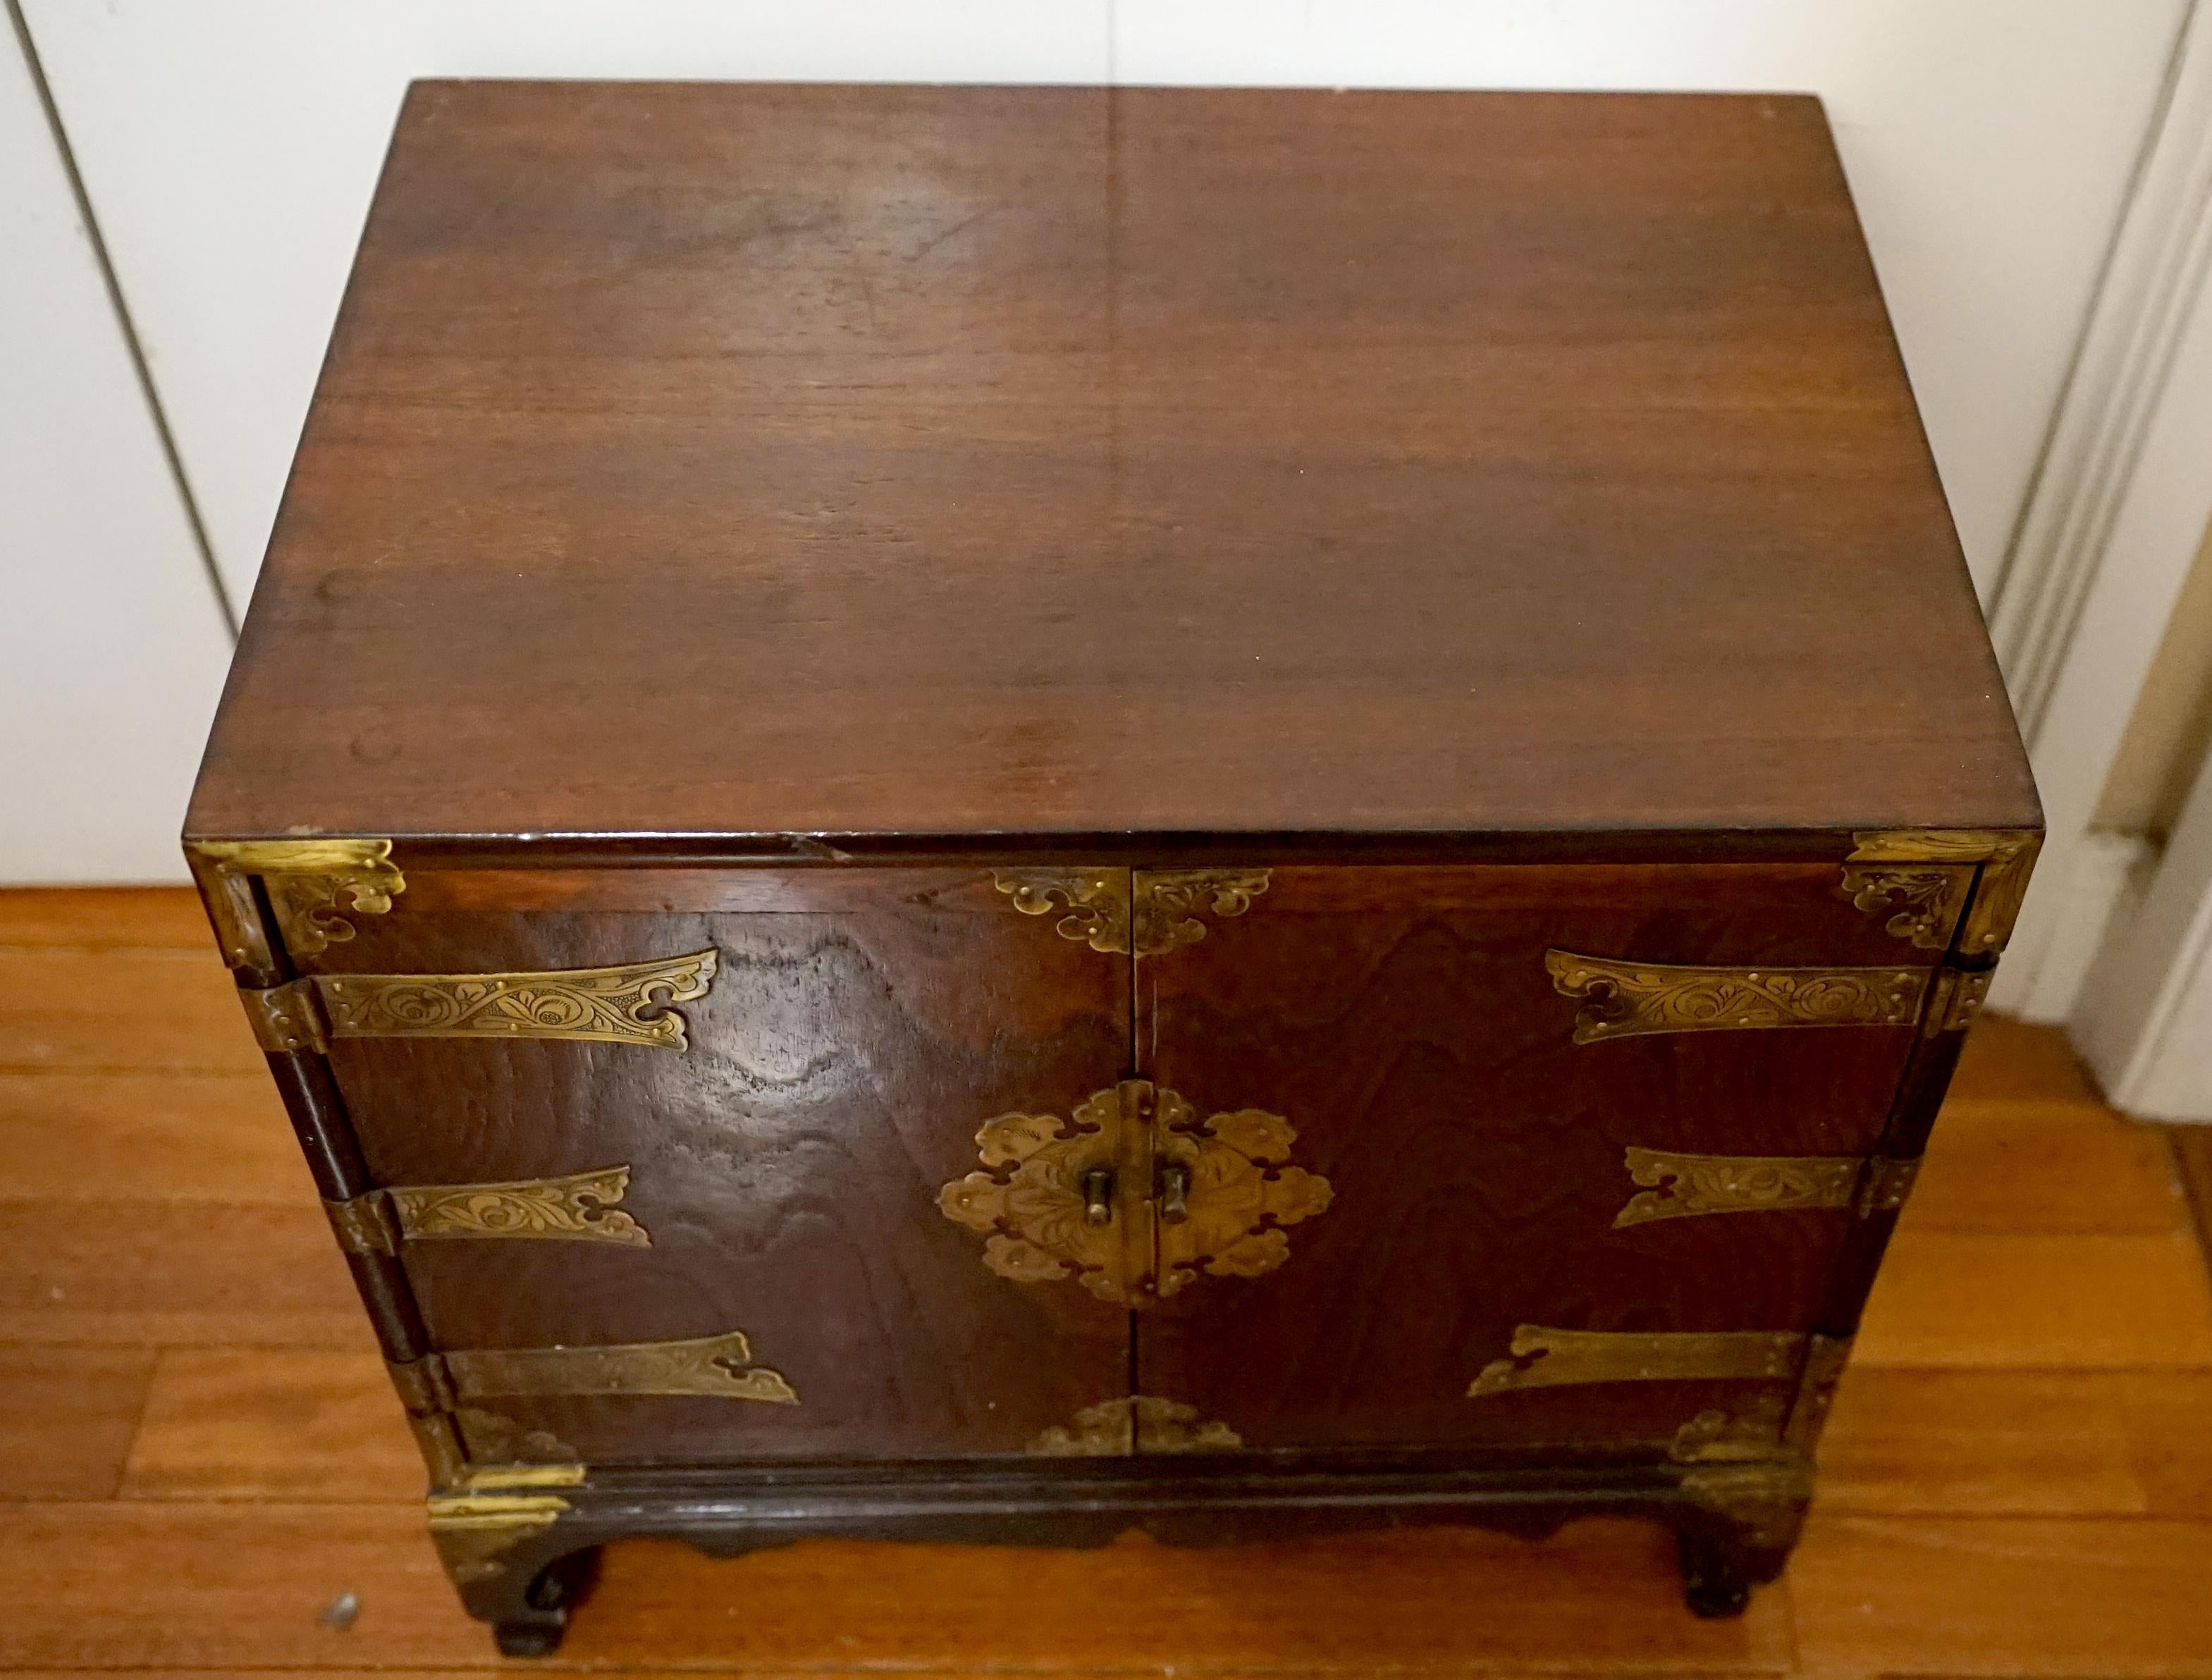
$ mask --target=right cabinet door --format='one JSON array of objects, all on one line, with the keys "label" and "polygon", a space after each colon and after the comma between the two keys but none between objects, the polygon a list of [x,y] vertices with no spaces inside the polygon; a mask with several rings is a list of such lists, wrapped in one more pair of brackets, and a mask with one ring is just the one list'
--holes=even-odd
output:
[{"label": "right cabinet door", "polygon": [[1159,1093],[1164,1180],[1158,1296],[1135,1315],[1135,1387],[1158,1403],[1185,1404],[1258,1451],[1574,1446],[1692,1455],[1771,1433],[1795,1377],[1923,1011],[1948,925],[1912,927],[1911,906],[1854,904],[1833,863],[1688,865],[1284,868],[1201,937],[1136,960],[1139,1070]]}]

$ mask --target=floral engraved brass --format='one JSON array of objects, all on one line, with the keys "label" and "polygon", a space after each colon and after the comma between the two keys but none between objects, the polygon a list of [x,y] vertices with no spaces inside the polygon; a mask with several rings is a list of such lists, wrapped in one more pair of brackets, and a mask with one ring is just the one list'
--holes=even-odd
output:
[{"label": "floral engraved brass", "polygon": [[2002,951],[2015,923],[2040,844],[2040,834],[2024,831],[1911,830],[1856,833],[1847,864],[1936,864],[1981,866],[1956,941],[1962,954],[1996,956]]},{"label": "floral engraved brass", "polygon": [[193,849],[221,871],[258,876],[262,879],[291,954],[295,957],[316,955],[331,943],[352,940],[357,932],[348,916],[385,914],[406,883],[401,871],[389,861],[393,842],[380,839],[313,839],[304,840],[198,842]]},{"label": "floral engraved brass", "polygon": [[1510,1357],[1492,1362],[1483,1368],[1468,1390],[1469,1398],[1535,1387],[1639,1380],[1786,1380],[1792,1377],[1807,1337],[1796,1332],[1597,1332],[1521,1325],[1510,1343]]},{"label": "floral engraved brass", "polygon": [[1254,898],[1267,889],[1271,873],[1265,870],[1200,870],[1173,871],[1137,870],[1133,887],[1133,948],[1138,955],[1158,955],[1205,938],[1206,929],[1198,915],[1207,910],[1224,919],[1245,914]]},{"label": "floral engraved brass", "polygon": [[1026,1449],[1030,1455],[1047,1457],[1128,1456],[1136,1453],[1177,1454],[1241,1450],[1245,1446],[1239,1434],[1223,1422],[1201,1420],[1195,1406],[1158,1397],[1139,1395],[1109,1400],[1077,1411],[1072,1426],[1054,1426],[1042,1432]]},{"label": "floral engraved brass", "polygon": [[650,1247],[650,1234],[629,1214],[618,1209],[629,1183],[630,1168],[622,1165],[558,1178],[456,1185],[392,1187],[386,1192],[404,1237],[418,1240],[483,1238],[487,1239],[603,1241]]},{"label": "floral engraved brass", "polygon": [[671,1005],[706,998],[718,967],[718,953],[710,949],[672,959],[604,967],[507,973],[360,975],[318,975],[313,980],[334,1037],[397,1036],[544,1039],[635,1044],[684,1051],[688,1048],[684,1019]]},{"label": "floral engraved brass", "polygon": [[1202,1271],[1212,1276],[1257,1277],[1281,1265],[1290,1254],[1285,1228],[1327,1210],[1333,1194],[1326,1178],[1287,1163],[1297,1133],[1284,1118],[1254,1108],[1216,1114],[1200,1123],[1194,1106],[1171,1091],[1158,1091],[1155,1149],[1159,1163],[1183,1168],[1189,1174],[1186,1218],[1158,1222],[1158,1295],[1176,1295]]},{"label": "floral engraved brass", "polygon": [[1048,868],[994,871],[996,889],[1009,895],[1015,909],[1026,915],[1041,916],[1061,913],[1054,930],[1064,938],[1085,942],[1101,954],[1129,952],[1130,897],[1128,870],[1111,869]]},{"label": "floral engraved brass", "polygon": [[1194,1104],[1144,1081],[1129,1081],[1088,1098],[1066,1122],[1048,1115],[1008,1113],[986,1122],[975,1137],[983,1168],[942,1186],[938,1204],[947,1217],[985,1236],[984,1264],[997,1275],[1024,1283],[1073,1278],[1102,1300],[1141,1307],[1179,1290],[1198,1275],[1258,1277],[1280,1265],[1289,1254],[1284,1228],[1323,1211],[1331,1198],[1327,1180],[1285,1162],[1297,1133],[1283,1118],[1255,1109],[1216,1114],[1200,1122]]},{"label": "floral engraved brass", "polygon": [[1577,1045],[1638,1034],[1695,1031],[1843,1026],[1906,1026],[1914,1021],[1930,980],[1927,970],[1888,968],[1713,967],[1632,962],[1553,949],[1544,960],[1559,992],[1588,1001],[1577,1016],[1572,1036]]},{"label": "floral engraved brass", "polygon": [[1878,865],[1853,863],[1844,868],[1839,890],[1860,910],[1879,915],[1889,912],[1884,930],[1923,949],[1947,949],[1960,912],[1967,900],[1974,877],[1970,867]]},{"label": "floral engraved brass", "polygon": [[[985,1121],[975,1137],[984,1168],[941,1186],[938,1204],[946,1217],[985,1235],[984,1264],[995,1274],[1021,1283],[1075,1278],[1102,1301],[1127,1302],[1149,1271],[1145,1234],[1130,1192],[1141,1195],[1143,1163],[1123,1123],[1124,1088],[1098,1091],[1077,1107],[1067,1122],[1048,1115],[1009,1113]],[[1109,1217],[1096,1216],[1085,1179],[1109,1174],[1120,1192],[1107,1204]]]},{"label": "floral engraved brass", "polygon": [[1634,1184],[1649,1187],[1632,1198],[1613,1222],[1616,1228],[1668,1218],[1733,1212],[1850,1207],[1863,1162],[1859,1157],[1757,1157],[1662,1152],[1631,1145],[1626,1151],[1626,1165]]},{"label": "floral engraved brass", "polygon": [[441,1356],[456,1398],[465,1400],[501,1396],[709,1396],[784,1404],[798,1404],[796,1392],[777,1371],[753,1364],[748,1337],[740,1331],[699,1338],[626,1344],[450,1351]]}]

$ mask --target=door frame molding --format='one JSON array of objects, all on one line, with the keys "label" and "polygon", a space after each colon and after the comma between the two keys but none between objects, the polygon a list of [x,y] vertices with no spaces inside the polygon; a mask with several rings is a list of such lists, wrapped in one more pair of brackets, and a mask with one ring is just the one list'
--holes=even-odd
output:
[{"label": "door frame molding", "polygon": [[2045,1022],[2067,1020],[2126,897],[2092,833],[2092,816],[2185,580],[2212,516],[2212,4],[2197,3],[2184,21],[2134,182],[1990,613],[1992,634],[2036,773],[2049,824],[2041,866],[1990,1000],[1993,1007]]}]

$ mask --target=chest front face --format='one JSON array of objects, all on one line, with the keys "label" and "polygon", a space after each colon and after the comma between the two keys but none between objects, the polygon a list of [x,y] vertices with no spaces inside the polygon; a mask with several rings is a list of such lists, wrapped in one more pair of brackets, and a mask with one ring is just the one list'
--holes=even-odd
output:
[{"label": "chest front face", "polygon": [[650,1465],[1224,1453],[1482,1461],[1522,1453],[1669,1461],[1779,1447],[1816,1338],[1846,1336],[1975,994],[1973,972],[2025,855],[2017,835],[1856,835],[1851,860],[1152,866],[1015,864],[504,866],[382,852],[368,872],[247,845],[210,864],[210,879],[268,909],[298,977],[247,994],[267,1046],[324,1066],[373,1188],[333,1199],[341,1240],[404,1277],[466,1459]]}]

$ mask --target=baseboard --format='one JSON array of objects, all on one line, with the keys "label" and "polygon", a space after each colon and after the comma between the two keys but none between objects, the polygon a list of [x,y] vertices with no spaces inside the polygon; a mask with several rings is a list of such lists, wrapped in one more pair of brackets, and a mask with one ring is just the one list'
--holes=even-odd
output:
[{"label": "baseboard", "polygon": [[2138,906],[2156,853],[2151,840],[2141,834],[2092,830],[2063,859],[2063,874],[2052,881],[2038,880],[2036,887],[2049,895],[2045,937],[2031,963],[2001,963],[1988,1007],[2039,1024],[2060,1024],[2072,1017],[2083,985],[2112,930],[2124,925]]}]

